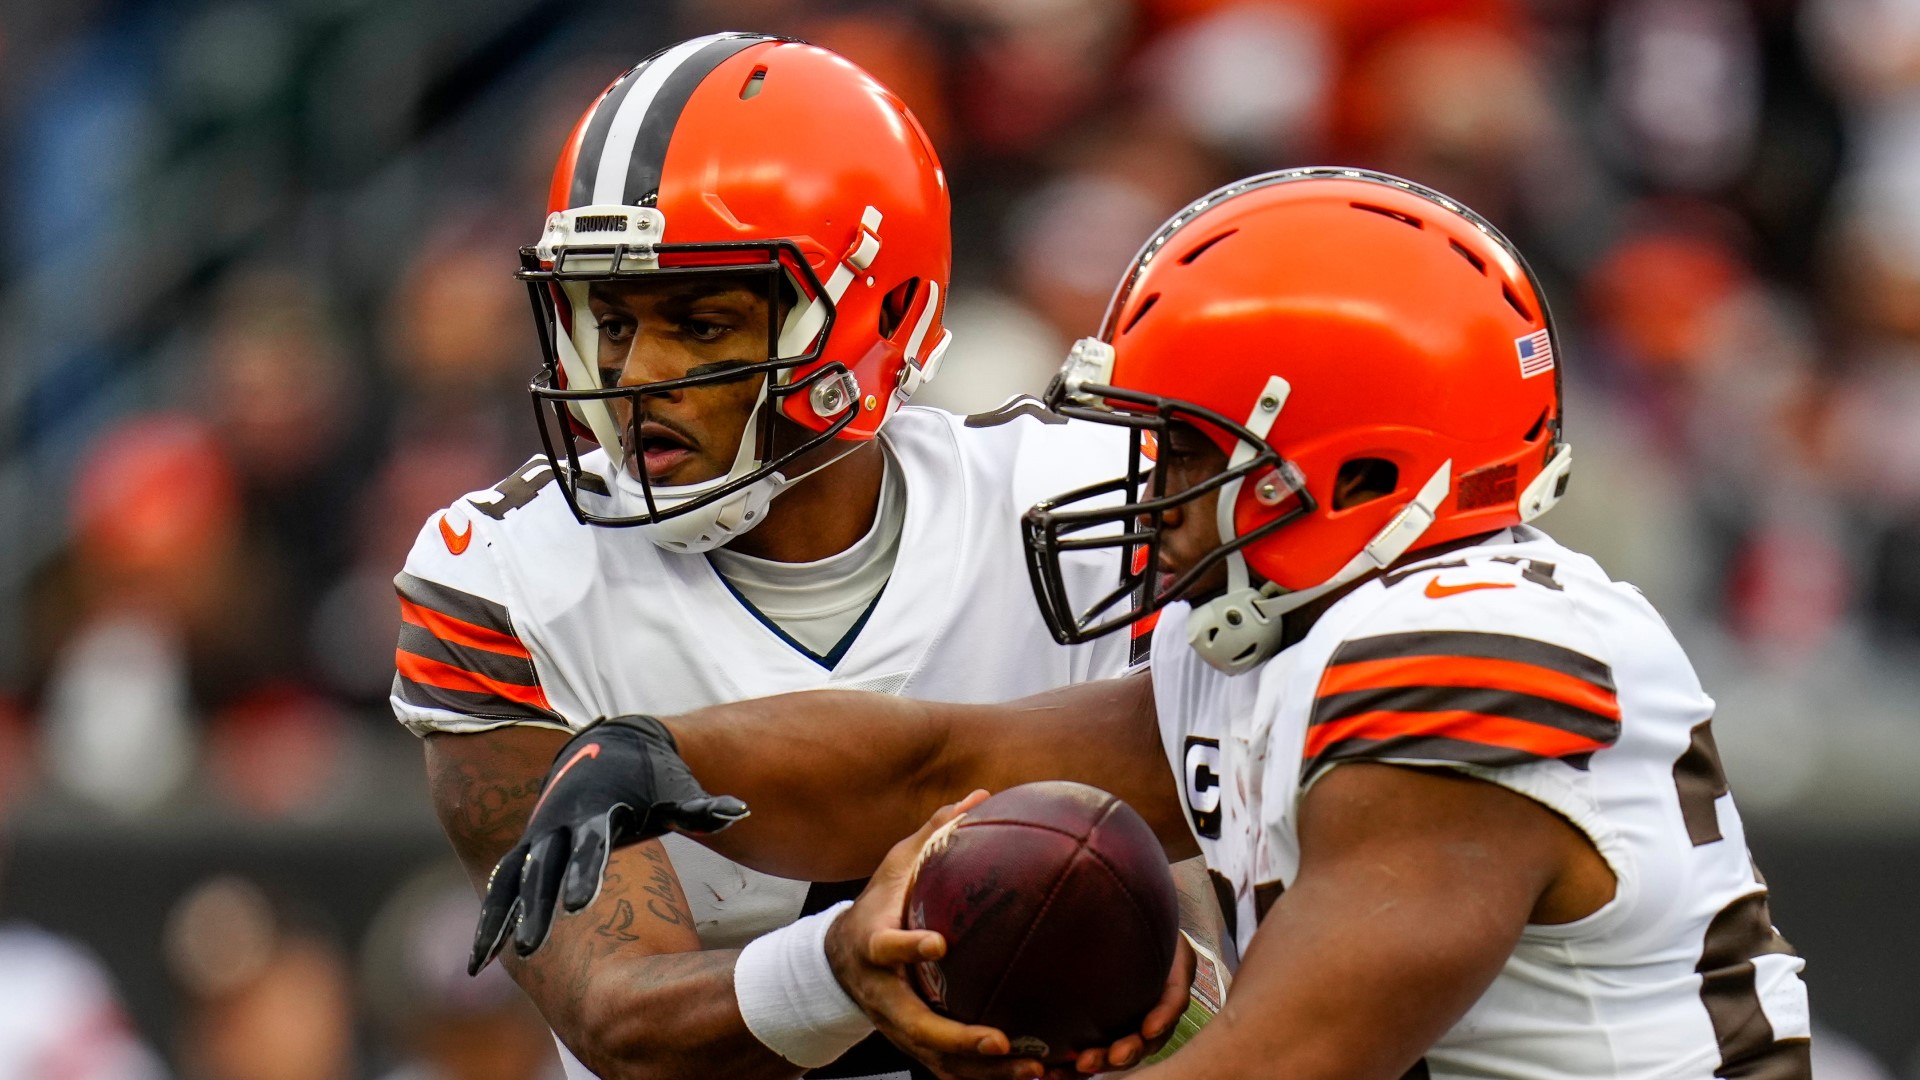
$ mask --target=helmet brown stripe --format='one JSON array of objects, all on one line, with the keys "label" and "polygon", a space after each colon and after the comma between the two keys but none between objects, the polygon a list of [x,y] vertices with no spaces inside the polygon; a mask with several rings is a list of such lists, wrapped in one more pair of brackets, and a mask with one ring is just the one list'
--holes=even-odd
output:
[{"label": "helmet brown stripe", "polygon": [[622,199],[626,205],[653,205],[657,200],[664,162],[673,133],[686,104],[700,84],[723,62],[750,46],[769,40],[764,37],[743,35],[718,40],[699,51],[668,76],[648,109],[635,139]]}]

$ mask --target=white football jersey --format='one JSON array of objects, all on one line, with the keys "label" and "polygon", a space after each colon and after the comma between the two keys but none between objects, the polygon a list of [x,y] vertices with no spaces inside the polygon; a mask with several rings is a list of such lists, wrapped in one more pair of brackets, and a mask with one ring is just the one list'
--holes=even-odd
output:
[{"label": "white football jersey", "polygon": [[[1124,634],[1069,648],[1053,642],[1030,591],[1019,518],[1035,501],[1124,472],[1125,434],[1096,425],[1070,424],[1029,400],[1017,399],[996,412],[968,418],[907,406],[890,419],[879,436],[904,481],[906,508],[893,574],[861,623],[827,656],[808,652],[745,604],[703,555],[667,553],[636,530],[582,525],[573,517],[545,459],[537,458],[493,490],[470,494],[426,523],[397,581],[403,617],[392,703],[396,716],[416,733],[477,731],[519,723],[574,731],[604,716],[675,713],[737,700],[818,688],[870,690],[942,702],[997,702],[1126,672],[1131,645]],[[816,887],[755,872],[680,836],[665,839],[705,948],[731,948],[859,891],[856,886]],[[1113,552],[1091,552],[1072,568],[1087,591],[1117,584],[1119,563]],[[609,468],[602,451],[582,460],[586,471]]]},{"label": "white football jersey", "polygon": [[1808,1075],[1809,1018],[1800,960],[1771,926],[1766,890],[1749,854],[1708,725],[1714,706],[1666,625],[1636,589],[1610,580],[1593,560],[1523,526],[1370,581],[1334,603],[1293,646],[1238,679],[1217,672],[1185,645],[1188,607],[1169,607],[1156,630],[1154,689],[1166,754],[1183,781],[1190,822],[1208,863],[1234,894],[1234,935],[1244,951],[1268,907],[1294,879],[1299,867],[1298,812],[1311,783],[1342,762],[1369,761],[1445,767],[1509,788],[1551,808],[1586,834],[1617,876],[1615,898],[1590,916],[1566,925],[1529,925],[1494,984],[1424,1057],[1432,1077],[1621,1078]]}]

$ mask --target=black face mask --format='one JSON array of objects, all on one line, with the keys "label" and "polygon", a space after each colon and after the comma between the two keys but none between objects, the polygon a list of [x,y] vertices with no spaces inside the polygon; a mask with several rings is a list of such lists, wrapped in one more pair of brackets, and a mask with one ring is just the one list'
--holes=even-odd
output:
[{"label": "black face mask", "polygon": [[[1108,385],[1086,384],[1071,394],[1057,377],[1046,393],[1046,406],[1069,419],[1123,427],[1129,430],[1128,472],[1111,480],[1081,487],[1035,505],[1022,518],[1028,569],[1036,599],[1054,639],[1066,645],[1085,642],[1141,620],[1179,599],[1229,556],[1316,509],[1300,471],[1245,426],[1199,405]],[[1163,542],[1163,513],[1190,505],[1237,480],[1257,478],[1263,502],[1275,507],[1274,519],[1218,545],[1178,575],[1159,575],[1157,568]],[[1153,468],[1150,446],[1167,447],[1174,425],[1208,426],[1227,433],[1252,453],[1179,492],[1167,493],[1165,470]],[[1120,556],[1117,577],[1091,588],[1075,581],[1087,577],[1083,568],[1068,566],[1073,553],[1112,549]]]}]

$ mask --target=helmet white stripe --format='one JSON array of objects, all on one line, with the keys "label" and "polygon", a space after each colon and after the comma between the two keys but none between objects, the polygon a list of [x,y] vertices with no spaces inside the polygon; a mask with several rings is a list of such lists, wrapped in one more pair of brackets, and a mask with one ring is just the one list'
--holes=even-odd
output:
[{"label": "helmet white stripe", "polygon": [[715,34],[682,42],[663,53],[643,70],[622,100],[609,128],[597,165],[592,200],[593,204],[617,204],[622,202],[635,143],[644,119],[664,83],[684,63],[703,48],[730,35]]}]

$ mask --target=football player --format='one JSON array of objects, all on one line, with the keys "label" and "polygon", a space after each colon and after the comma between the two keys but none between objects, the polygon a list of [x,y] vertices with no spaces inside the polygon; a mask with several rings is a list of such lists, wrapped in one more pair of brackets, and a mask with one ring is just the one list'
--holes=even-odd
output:
[{"label": "football player", "polygon": [[[842,57],[798,42],[724,33],[679,43],[620,76],[579,119],[560,155],[543,232],[521,255],[546,360],[533,392],[548,450],[492,489],[468,495],[427,521],[397,581],[403,616],[392,708],[424,741],[434,807],[476,884],[519,836],[550,760],[573,731],[609,714],[677,710],[789,690],[842,686],[957,701],[993,701],[1127,670],[1128,640],[1057,645],[1027,598],[1017,520],[1026,505],[1067,478],[1090,479],[1124,459],[1124,440],[1025,403],[969,420],[903,405],[937,370],[949,336],[941,324],[950,264],[949,199],[934,150],[900,99]],[[618,853],[591,912],[558,922],[548,949],[511,971],[576,1056],[600,1076],[784,1077],[905,1075],[911,1064],[879,1038],[845,1053],[873,1027],[834,986],[819,943],[828,912],[860,887],[770,878],[673,836]],[[1087,552],[1070,572],[1086,583],[1110,576],[1112,552]],[[1197,863],[1194,902],[1217,907]],[[824,746],[844,739],[829,723],[808,730]]]},{"label": "football player", "polygon": [[[866,893],[826,936],[837,979],[902,1043],[964,1075],[1036,1077],[1041,1063],[1009,1058],[1003,1034],[937,1017],[906,988],[900,966],[941,955],[941,940],[900,926],[904,880],[925,831],[954,815],[951,805],[889,851],[942,800],[1045,777],[1081,780],[1121,794],[1151,821],[1171,855],[1199,852],[1230,887],[1243,956],[1225,1011],[1151,1077],[1808,1077],[1808,1008],[1799,959],[1778,935],[1714,746],[1711,702],[1668,628],[1640,593],[1530,525],[1564,493],[1571,454],[1561,435],[1560,352],[1542,294],[1518,254],[1488,223],[1440,194],[1382,174],[1313,168],[1254,177],[1197,201],[1151,238],[1117,291],[1100,336],[1078,344],[1048,398],[1077,421],[1131,432],[1136,480],[1158,456],[1144,499],[1101,505],[1095,487],[1042,502],[1024,520],[1039,604],[1061,641],[1085,641],[1160,609],[1152,674],[1068,688],[1003,707],[934,705],[851,694],[808,694],[703,711],[667,724],[642,716],[591,727],[574,746],[604,748],[595,770],[552,778],[527,838],[556,863],[575,835],[593,837],[613,805],[619,833],[650,834],[679,805],[715,806],[691,779],[747,799],[755,817],[708,841],[742,861],[796,875],[876,872]],[[1077,596],[1066,555],[1102,542],[1140,553],[1126,582],[1153,587],[1141,608]],[[477,945],[481,957],[509,926],[516,895],[542,913],[554,891],[508,862],[493,882]],[[559,895],[568,908],[588,894],[601,853],[578,843]],[[821,753],[803,733],[829,721],[859,753]]]}]

